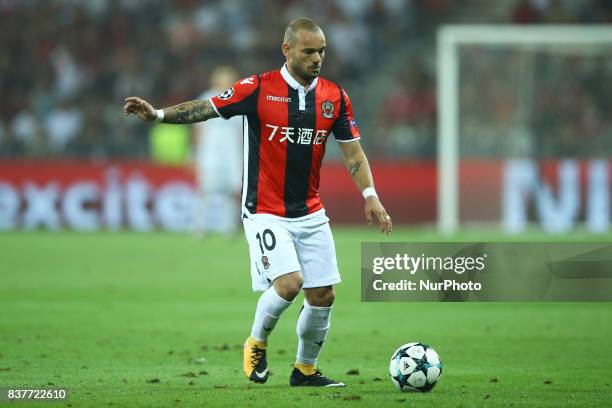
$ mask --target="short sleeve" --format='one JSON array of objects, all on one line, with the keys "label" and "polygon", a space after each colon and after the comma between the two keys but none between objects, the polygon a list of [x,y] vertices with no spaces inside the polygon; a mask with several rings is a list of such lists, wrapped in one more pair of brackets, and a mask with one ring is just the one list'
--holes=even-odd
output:
[{"label": "short sleeve", "polygon": [[259,87],[259,77],[255,75],[249,77],[242,79],[235,83],[232,87],[210,99],[211,104],[217,113],[222,117],[226,119],[239,115],[247,115],[257,111],[257,99]]},{"label": "short sleeve", "polygon": [[353,116],[352,106],[349,98],[344,89],[341,89],[340,111],[337,119],[332,128],[335,137],[338,142],[349,142],[360,139],[360,135]]}]

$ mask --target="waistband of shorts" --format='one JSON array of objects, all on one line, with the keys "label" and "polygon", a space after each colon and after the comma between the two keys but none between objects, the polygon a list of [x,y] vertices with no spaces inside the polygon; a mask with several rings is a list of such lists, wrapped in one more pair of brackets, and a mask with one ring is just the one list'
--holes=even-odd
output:
[{"label": "waistband of shorts", "polygon": [[263,213],[251,214],[243,209],[242,214],[243,214],[243,218],[250,219],[266,218],[284,221],[285,222],[298,222],[316,218],[316,217],[325,216],[326,218],[326,213],[324,208],[322,208],[313,213],[300,217],[293,218],[283,217],[273,214]]}]

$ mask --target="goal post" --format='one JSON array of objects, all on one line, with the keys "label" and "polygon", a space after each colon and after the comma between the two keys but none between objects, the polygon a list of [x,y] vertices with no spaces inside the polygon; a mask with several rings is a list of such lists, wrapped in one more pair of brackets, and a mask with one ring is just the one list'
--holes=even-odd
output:
[{"label": "goal post", "polygon": [[[460,151],[461,124],[460,109],[461,60],[459,53],[461,47],[472,46],[487,48],[522,50],[528,52],[552,47],[568,49],[570,53],[581,52],[581,47],[604,46],[612,46],[612,28],[603,25],[589,26],[549,25],[541,26],[493,25],[448,25],[439,29],[437,35],[437,96],[438,118],[437,141],[438,192],[437,205],[437,220],[439,232],[448,234],[457,231],[460,225],[460,195],[459,174],[462,155]],[[499,78],[501,82],[507,78]]]}]

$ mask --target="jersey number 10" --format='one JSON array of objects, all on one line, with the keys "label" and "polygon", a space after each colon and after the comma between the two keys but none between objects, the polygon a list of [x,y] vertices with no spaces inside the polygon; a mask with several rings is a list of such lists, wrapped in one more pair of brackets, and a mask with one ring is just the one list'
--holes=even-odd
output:
[{"label": "jersey number 10", "polygon": [[265,229],[262,234],[257,233],[256,237],[258,240],[260,248],[262,254],[264,254],[264,247],[269,251],[273,250],[276,245],[276,239],[273,233],[270,229]]}]

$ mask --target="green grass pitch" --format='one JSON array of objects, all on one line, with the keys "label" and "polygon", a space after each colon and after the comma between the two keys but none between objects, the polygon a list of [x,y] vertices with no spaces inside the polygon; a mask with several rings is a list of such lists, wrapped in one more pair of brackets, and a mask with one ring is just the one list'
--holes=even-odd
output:
[{"label": "green grass pitch", "polygon": [[[361,303],[359,291],[360,241],[428,241],[443,240],[432,232],[397,228],[389,240],[372,229],[333,227],[343,282],[338,286],[331,331],[319,362],[325,374],[348,383],[345,389],[291,389],[287,383],[296,348],[295,324],[302,296],[286,311],[270,339],[269,362],[272,375],[266,385],[250,385],[241,372],[241,346],[249,332],[257,296],[251,292],[246,243],[242,235],[231,241],[213,237],[199,242],[187,235],[118,233],[0,233],[0,387],[69,387],[70,399],[50,406],[93,407],[355,407],[610,406],[612,400],[611,303]],[[399,393],[387,377],[388,359],[396,347],[411,340],[431,344],[441,355],[445,370],[437,387],[429,394]],[[577,234],[557,238],[534,232],[514,240],[590,240],[588,235]],[[454,238],[467,241],[505,240],[493,232],[472,232]],[[612,235],[596,238],[612,242]]]}]

